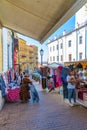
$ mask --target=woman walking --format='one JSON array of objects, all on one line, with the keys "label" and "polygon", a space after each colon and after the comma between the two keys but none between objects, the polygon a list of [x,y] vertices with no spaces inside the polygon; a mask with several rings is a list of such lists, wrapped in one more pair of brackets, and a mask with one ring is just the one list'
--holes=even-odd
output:
[{"label": "woman walking", "polygon": [[27,101],[30,99],[30,95],[29,88],[28,84],[32,82],[31,81],[28,76],[29,75],[25,75],[25,76],[22,81],[22,86],[20,92],[20,99],[22,102],[23,103],[29,102]]}]

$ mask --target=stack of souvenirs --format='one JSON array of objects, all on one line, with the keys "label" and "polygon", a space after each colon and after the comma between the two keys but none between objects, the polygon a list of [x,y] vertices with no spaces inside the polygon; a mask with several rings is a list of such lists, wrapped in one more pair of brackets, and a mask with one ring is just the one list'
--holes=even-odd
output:
[{"label": "stack of souvenirs", "polygon": [[19,100],[20,87],[17,83],[17,79],[16,81],[17,77],[16,72],[15,72],[11,70],[9,70],[9,71],[0,75],[0,88],[2,95],[2,97],[6,99],[8,101],[15,101]]}]

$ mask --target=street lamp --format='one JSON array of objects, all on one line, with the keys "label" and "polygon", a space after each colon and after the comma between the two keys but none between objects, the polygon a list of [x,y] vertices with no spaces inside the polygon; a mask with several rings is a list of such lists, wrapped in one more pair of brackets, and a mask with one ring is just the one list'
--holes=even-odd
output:
[{"label": "street lamp", "polygon": [[43,59],[44,50],[42,49],[40,50],[41,60],[41,65],[43,65],[42,61]]}]

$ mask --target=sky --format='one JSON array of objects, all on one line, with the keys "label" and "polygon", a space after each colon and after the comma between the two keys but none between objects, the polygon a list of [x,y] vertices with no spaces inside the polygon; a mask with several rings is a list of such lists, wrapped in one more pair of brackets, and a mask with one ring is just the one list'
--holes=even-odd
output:
[{"label": "sky", "polygon": [[19,37],[23,39],[30,45],[32,44],[38,46],[38,59],[39,63],[41,60],[40,53],[40,49],[43,49],[44,50],[43,61],[43,62],[47,62],[47,58],[48,52],[47,54],[48,50],[47,52],[47,46],[48,40],[53,40],[55,36],[56,37],[57,37],[63,34],[63,31],[66,30],[66,32],[71,30],[75,28],[75,15],[74,15],[64,24],[55,32],[42,44],[41,44],[37,41],[33,39],[23,35],[19,34],[18,35]]}]

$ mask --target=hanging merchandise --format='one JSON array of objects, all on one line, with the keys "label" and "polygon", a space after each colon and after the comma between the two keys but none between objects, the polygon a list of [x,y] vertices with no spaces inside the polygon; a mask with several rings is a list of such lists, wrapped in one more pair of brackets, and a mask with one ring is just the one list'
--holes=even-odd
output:
[{"label": "hanging merchandise", "polygon": [[6,87],[2,74],[0,74],[0,110],[1,110],[5,102],[6,95],[5,91]]},{"label": "hanging merchandise", "polygon": [[69,68],[65,67],[62,69],[61,76],[62,83],[63,89],[63,98],[66,99],[68,98],[68,91],[67,86],[68,82],[67,84],[67,79],[66,78],[69,71]]},{"label": "hanging merchandise", "polygon": [[75,67],[78,68],[80,68],[78,69],[83,68],[83,65],[81,63],[77,63],[79,64]]},{"label": "hanging merchandise", "polygon": [[3,79],[3,77],[4,76],[0,75],[0,89],[2,93],[2,97],[5,97],[6,96],[5,91],[5,87],[6,89],[5,83]]},{"label": "hanging merchandise", "polygon": [[60,86],[62,86],[61,73],[63,68],[64,67],[60,66],[56,69],[56,86],[62,87]]},{"label": "hanging merchandise", "polygon": [[8,101],[15,102],[13,101],[18,101],[19,99],[20,87],[17,83],[17,77],[18,77],[16,72],[12,70],[10,70],[8,74],[8,82],[9,80],[8,85],[6,91],[7,96],[6,94],[6,100]]}]

